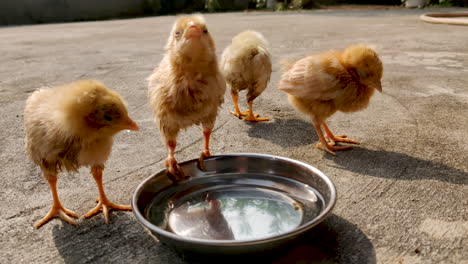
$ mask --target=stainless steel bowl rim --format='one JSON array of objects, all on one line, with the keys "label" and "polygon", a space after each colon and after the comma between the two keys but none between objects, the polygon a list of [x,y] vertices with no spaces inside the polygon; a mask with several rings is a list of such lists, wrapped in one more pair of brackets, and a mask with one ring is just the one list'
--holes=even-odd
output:
[{"label": "stainless steel bowl rim", "polygon": [[[190,238],[186,238],[160,228],[148,221],[138,209],[137,204],[137,197],[140,191],[147,182],[154,178],[154,176],[162,173],[167,169],[163,169],[152,175],[139,184],[134,193],[132,199],[132,210],[137,219],[147,228],[154,232],[180,242],[210,245],[216,244],[218,246],[239,246],[262,244],[269,241],[275,241],[279,239],[285,239],[299,235],[307,231],[322,221],[331,213],[334,206],[335,206],[337,194],[336,193],[336,189],[332,181],[322,172],[316,168],[306,163],[289,158],[265,154],[249,153],[230,153],[232,154],[227,154],[212,156],[206,160],[217,158],[226,157],[251,157],[275,159],[290,162],[305,167],[321,177],[326,183],[330,191],[330,201],[320,214],[312,220],[291,231],[278,235],[256,240],[238,240],[234,241],[228,240],[214,240]],[[191,160],[180,163],[181,166],[186,163],[194,162]]]}]

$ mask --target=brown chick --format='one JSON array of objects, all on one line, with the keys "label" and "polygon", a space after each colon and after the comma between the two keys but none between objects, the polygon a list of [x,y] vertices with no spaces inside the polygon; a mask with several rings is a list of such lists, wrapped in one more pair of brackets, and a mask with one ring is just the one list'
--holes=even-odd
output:
[{"label": "brown chick", "polygon": [[180,130],[196,124],[202,124],[205,143],[203,152],[200,157],[200,167],[204,169],[203,162],[204,158],[210,156],[209,145],[210,136],[218,113],[218,109],[223,102],[223,96],[225,92],[225,82],[218,68],[215,46],[214,42],[207,28],[204,18],[200,15],[182,16],[174,24],[167,43],[165,55],[159,65],[148,79],[149,83],[148,92],[149,102],[169,152],[166,161],[166,167],[175,180],[181,180],[185,178],[177,163],[174,154],[176,147],[176,139]]},{"label": "brown chick", "polygon": [[[328,152],[335,155],[334,151],[350,149],[350,146],[336,146],[336,142],[359,144],[357,141],[347,139],[346,135],[334,136],[324,121],[337,111],[348,112],[353,112],[361,110],[367,107],[375,89],[382,93],[381,79],[383,72],[383,65],[377,53],[371,48],[363,44],[351,46],[342,51],[332,51],[308,56],[289,65],[285,65],[285,70],[279,84],[279,89],[287,93],[289,101],[296,109],[310,116],[312,123],[320,141],[317,147],[321,147]],[[325,130],[326,138],[323,134],[321,127]]]},{"label": "brown chick", "polygon": [[102,183],[102,174],[105,162],[110,154],[114,135],[123,130],[139,130],[137,124],[129,118],[124,102],[117,92],[105,87],[102,83],[92,80],[83,80],[52,88],[44,88],[34,92],[27,100],[25,108],[24,117],[26,136],[26,149],[32,161],[40,167],[44,176],[49,183],[53,200],[52,208],[44,218],[34,225],[37,229],[54,217],[59,217],[71,224],[76,224],[69,216],[77,217],[77,214],[63,207],[59,199],[56,186],[57,174],[63,170],[76,172],[81,166],[90,166],[92,174],[97,184],[99,192],[98,205],[84,216],[87,218],[93,216],[102,209],[107,224],[109,209],[126,210],[131,210],[130,206],[117,205],[109,201],[105,194]]},{"label": "brown chick", "polygon": [[[254,115],[253,110],[253,101],[265,90],[270,79],[272,68],[270,54],[267,40],[260,33],[253,31],[244,31],[233,38],[232,42],[224,51],[222,55],[221,66],[221,70],[231,90],[231,95],[235,109],[235,112],[230,113],[239,118],[246,116],[244,120],[253,122],[264,121],[268,121],[270,118],[258,118],[259,115]],[[241,112],[238,105],[238,92],[247,88],[247,100],[249,107],[249,111]]]}]

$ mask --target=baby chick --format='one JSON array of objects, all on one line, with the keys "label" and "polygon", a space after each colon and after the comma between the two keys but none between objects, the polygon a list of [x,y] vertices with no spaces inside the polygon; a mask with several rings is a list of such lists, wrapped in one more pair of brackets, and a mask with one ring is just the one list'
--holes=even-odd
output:
[{"label": "baby chick", "polygon": [[[269,81],[272,70],[272,66],[267,41],[260,33],[253,31],[244,31],[233,38],[232,42],[224,51],[222,55],[221,66],[221,70],[231,90],[231,96],[234,104],[235,110],[232,114],[240,118],[246,116],[244,120],[253,122],[264,121],[268,121],[268,118],[258,118],[259,115],[254,115],[253,110],[253,100],[261,94],[265,89]],[[247,100],[249,107],[249,112],[241,112],[238,105],[238,92],[247,88]]]},{"label": "baby chick", "polygon": [[215,46],[214,42],[207,28],[204,18],[200,15],[182,16],[174,24],[166,46],[167,51],[161,62],[149,78],[148,97],[154,116],[169,152],[166,161],[166,167],[175,180],[181,180],[185,177],[180,169],[174,156],[177,136],[180,130],[198,123],[202,125],[205,143],[203,152],[200,157],[200,167],[204,169],[203,162],[204,158],[210,156],[209,145],[210,136],[218,113],[218,109],[223,102],[223,96],[225,92],[225,82],[218,68]]},{"label": "baby chick", "polygon": [[33,162],[40,167],[44,176],[50,185],[53,201],[52,208],[44,218],[34,225],[37,229],[54,217],[59,217],[71,224],[76,224],[69,216],[77,217],[77,214],[63,207],[59,199],[56,186],[57,174],[63,170],[76,172],[81,166],[89,166],[98,187],[99,193],[98,205],[84,216],[88,218],[98,213],[102,209],[107,224],[109,209],[126,210],[131,210],[130,206],[117,205],[109,201],[105,194],[102,184],[102,174],[105,162],[110,154],[114,135],[123,130],[139,130],[137,124],[129,118],[124,102],[118,93],[105,87],[102,83],[92,80],[82,80],[52,88],[44,88],[34,92],[27,100],[25,108],[24,117],[26,136],[26,149]]},{"label": "baby chick", "polygon": [[[324,121],[337,111],[348,112],[353,112],[361,110],[367,107],[375,89],[382,93],[381,79],[383,72],[383,65],[377,53],[371,48],[363,44],[350,46],[342,51],[332,51],[308,56],[289,65],[285,65],[285,69],[278,88],[288,94],[289,102],[298,110],[309,115],[320,142],[316,147],[321,147],[328,152],[335,155],[335,150],[341,150],[350,149],[350,146],[336,146],[336,142],[342,142],[358,144],[357,141],[347,139],[346,135],[334,136]],[[325,130],[326,136],[324,136],[321,127]]]}]

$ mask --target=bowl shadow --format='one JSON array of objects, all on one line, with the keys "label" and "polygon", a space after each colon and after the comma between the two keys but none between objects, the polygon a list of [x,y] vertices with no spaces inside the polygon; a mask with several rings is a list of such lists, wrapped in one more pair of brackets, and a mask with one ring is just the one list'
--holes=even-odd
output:
[{"label": "bowl shadow", "polygon": [[204,255],[181,253],[179,254],[189,263],[206,263],[210,264],[219,263],[266,263],[279,264],[304,263],[376,263],[376,259],[374,247],[366,235],[353,224],[342,218],[333,214],[321,223],[308,232],[302,235],[297,239],[284,246],[267,251],[240,256]]},{"label": "bowl shadow", "polygon": [[56,247],[65,263],[108,263],[112,262],[121,263],[168,263],[172,264],[203,263],[238,263],[243,261],[278,264],[295,263],[376,263],[375,251],[371,242],[362,231],[352,223],[338,216],[333,214],[311,230],[287,245],[268,252],[261,252],[255,255],[227,256],[216,255],[216,251],[209,255],[200,255],[179,253],[158,241],[133,218],[128,213],[116,212],[111,215],[111,223],[107,225],[103,223],[103,219],[99,217],[84,221],[75,227],[66,224],[53,227],[53,236]]}]

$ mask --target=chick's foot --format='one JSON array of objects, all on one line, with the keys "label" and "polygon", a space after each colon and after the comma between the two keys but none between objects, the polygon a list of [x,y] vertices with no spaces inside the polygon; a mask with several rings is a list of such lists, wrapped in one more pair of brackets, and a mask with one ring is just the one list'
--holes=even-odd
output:
[{"label": "chick's foot", "polygon": [[317,143],[316,147],[320,149],[322,149],[331,154],[335,156],[336,156],[336,153],[333,151],[348,150],[352,149],[352,146],[337,146],[331,145],[327,143],[326,143],[325,147],[322,143]]},{"label": "chick's foot", "polygon": [[241,112],[242,111],[236,112],[231,111],[230,113],[235,116],[239,118],[240,119],[243,117],[248,116],[248,115],[247,111]]},{"label": "chick's foot", "polygon": [[235,111],[233,112],[231,111],[230,113],[235,116],[239,118],[240,120],[243,117],[248,115],[248,113],[246,112],[241,112],[239,107],[238,100],[238,93],[234,91],[231,91],[231,95],[233,102]]},{"label": "chick's foot", "polygon": [[[322,131],[320,125],[321,127],[320,122],[317,121],[313,119],[312,122],[313,122],[313,126],[318,136],[320,141],[316,146],[318,148],[322,149],[331,154],[336,156],[336,153],[333,151],[342,150],[348,150],[353,148],[350,146],[334,146],[335,142],[332,142],[332,144],[328,143]],[[333,140],[335,138],[328,128],[326,124],[323,122],[323,126],[328,136],[332,136]]]},{"label": "chick's foot", "polygon": [[260,115],[258,114],[253,114],[253,101],[248,101],[249,109],[250,110],[246,111],[247,115],[247,117],[243,119],[246,121],[255,122],[268,121],[271,119],[267,118],[259,118]]},{"label": "chick's foot", "polygon": [[243,118],[243,120],[247,121],[254,122],[269,121],[271,119],[267,118],[259,118],[260,115],[258,114],[254,114],[256,115],[249,113],[247,117]]},{"label": "chick's foot", "polygon": [[205,151],[201,153],[198,164],[198,168],[203,171],[206,171],[206,166],[205,168],[204,162],[205,158],[210,157],[211,155],[209,151]]},{"label": "chick's foot", "polygon": [[330,143],[328,144],[335,146],[336,144],[336,142],[340,142],[354,144],[359,144],[361,143],[355,140],[349,139],[348,140],[347,135],[345,135],[335,136],[331,137],[327,135],[325,135],[325,139]]},{"label": "chick's foot", "polygon": [[39,228],[46,223],[52,219],[56,217],[60,218],[72,225],[76,225],[76,224],[69,216],[76,218],[78,218],[78,216],[76,213],[65,208],[59,203],[54,203],[51,208],[47,215],[35,224],[35,228]]},{"label": "chick's foot", "polygon": [[180,168],[175,159],[176,158],[170,157],[168,157],[165,162],[165,165],[168,172],[168,177],[174,182],[176,182],[184,180],[188,178],[183,172]]},{"label": "chick's foot", "polygon": [[332,145],[336,145],[336,142],[350,143],[353,144],[361,144],[357,141],[353,140],[347,138],[347,135],[345,135],[335,136],[329,128],[327,124],[324,122],[323,121],[322,125],[324,129],[326,134],[324,136],[327,141]]},{"label": "chick's foot", "polygon": [[91,172],[96,182],[98,189],[99,193],[99,197],[97,200],[98,203],[97,206],[87,213],[84,217],[89,218],[95,215],[101,211],[103,212],[106,224],[109,223],[109,213],[110,209],[119,210],[128,210],[126,211],[133,209],[129,206],[126,206],[115,204],[109,201],[105,193],[102,181],[103,171],[103,166],[96,165],[91,168]]},{"label": "chick's foot", "polygon": [[48,181],[50,188],[53,200],[52,207],[46,216],[34,225],[37,229],[55,217],[59,217],[67,222],[72,225],[77,225],[69,216],[76,218],[79,216],[74,212],[64,208],[59,199],[57,191],[57,178],[55,174],[47,174],[46,177]]},{"label": "chick's foot", "polygon": [[130,211],[132,210],[131,206],[126,206],[112,203],[105,197],[103,198],[99,198],[97,199],[98,203],[97,206],[90,211],[83,217],[88,218],[89,218],[97,214],[102,210],[104,217],[105,223],[108,224],[109,222],[109,212],[111,209],[115,210],[119,210]]}]

